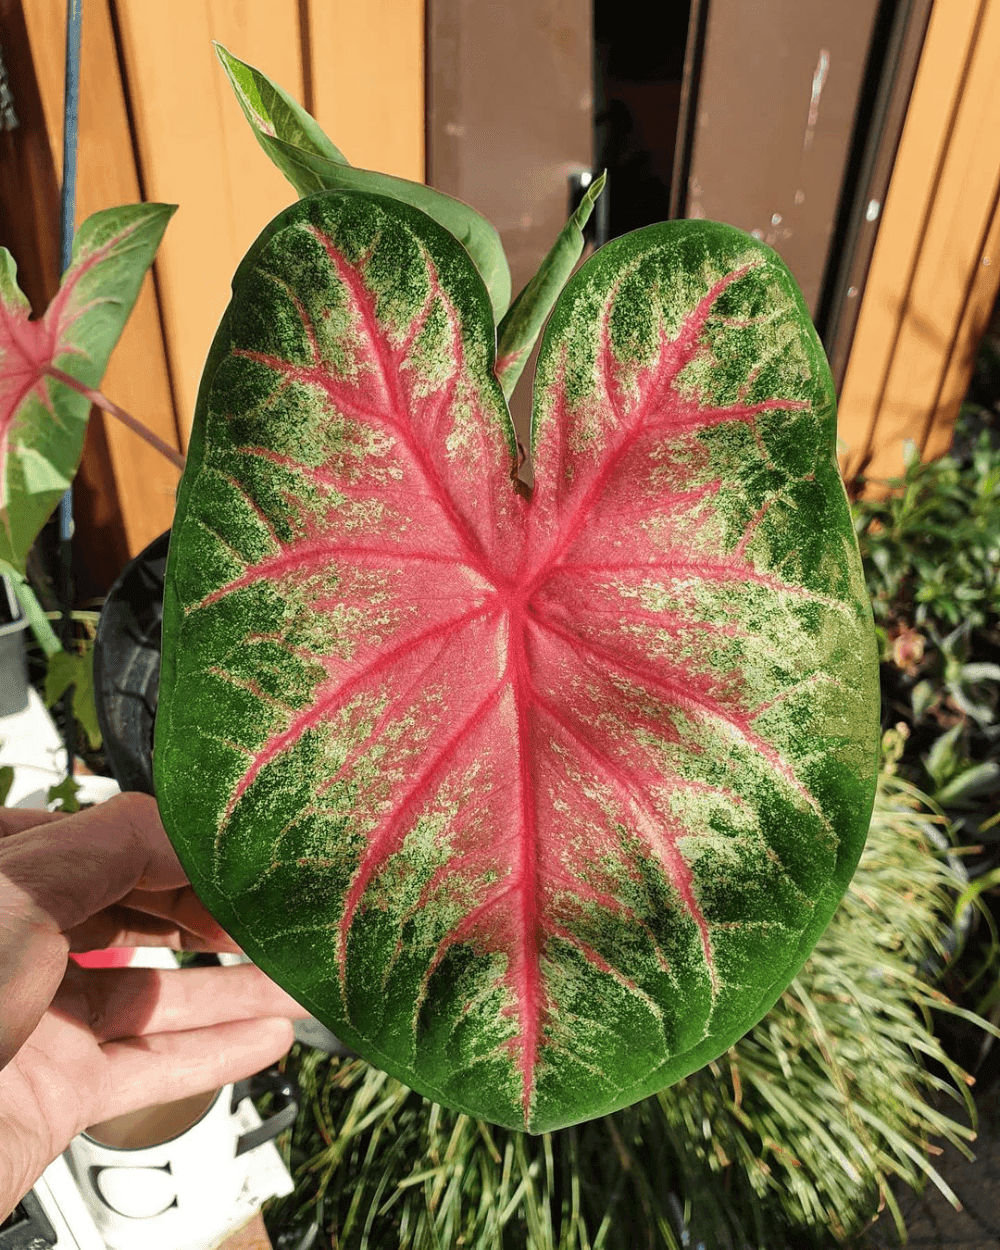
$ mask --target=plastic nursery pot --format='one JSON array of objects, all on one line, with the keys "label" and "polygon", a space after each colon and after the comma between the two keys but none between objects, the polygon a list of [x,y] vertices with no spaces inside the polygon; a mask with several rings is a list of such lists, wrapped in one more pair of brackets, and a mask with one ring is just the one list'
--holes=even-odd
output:
[{"label": "plastic nursery pot", "polygon": [[96,707],[108,762],[122,790],[154,794],[152,771],[152,744],[159,683],[163,590],[169,531],[154,540],[124,568],[107,595],[98,625],[94,654],[94,678]]},{"label": "plastic nursery pot", "polygon": [[[153,735],[158,700],[164,579],[170,531],[154,540],[124,568],[108,593],[99,619],[94,654],[94,680],[96,708],[107,760],[122,790],[155,794],[152,770]],[[294,1022],[296,1038],[304,1044],[338,1055],[354,1054],[322,1024],[312,1017]]]},{"label": "plastic nursery pot", "polygon": [[0,718],[19,713],[28,706],[28,681],[24,642],[24,632],[27,622],[9,579],[5,576],[0,579]]}]

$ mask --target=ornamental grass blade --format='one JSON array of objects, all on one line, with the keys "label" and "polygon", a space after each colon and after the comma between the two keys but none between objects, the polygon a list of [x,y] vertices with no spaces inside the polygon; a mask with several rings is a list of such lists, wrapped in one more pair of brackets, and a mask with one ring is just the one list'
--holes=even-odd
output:
[{"label": "ornamental grass blade", "polygon": [[511,276],[501,241],[493,225],[465,203],[417,182],[351,166],[308,112],[264,73],[238,59],[218,42],[215,48],[242,110],[263,150],[303,197],[323,190],[351,190],[383,195],[417,207],[454,235],[469,253],[490,294],[495,322],[501,320],[511,301]]},{"label": "ornamental grass blade", "polygon": [[58,291],[42,318],[31,321],[29,304],[16,283],[16,264],[8,251],[0,247],[0,563],[23,575],[27,552],[76,473],[82,450],[91,401],[71,388],[45,375],[54,366],[91,388],[98,388],[110,355],[129,316],[174,207],[160,204],[142,204],[104,210],[92,215],[80,226],[74,241],[72,259]]},{"label": "ornamental grass blade", "polygon": [[460,245],[425,214],[378,196],[334,194],[301,200],[273,221],[241,266],[203,380],[169,556],[154,771],[162,818],[202,899],[254,959],[359,1053],[429,1097],[495,1123],[539,1132],[603,1114],[662,1088],[725,1050],[775,1003],[832,915],[863,847],[874,793],[878,722],[877,663],[871,614],[835,453],[835,409],[829,372],[799,292],[775,253],[737,230],[704,222],[668,222],[613,241],[582,267],[556,304],[540,349],[534,416],[535,494],[517,490],[515,438],[494,368],[493,324],[488,295]]}]

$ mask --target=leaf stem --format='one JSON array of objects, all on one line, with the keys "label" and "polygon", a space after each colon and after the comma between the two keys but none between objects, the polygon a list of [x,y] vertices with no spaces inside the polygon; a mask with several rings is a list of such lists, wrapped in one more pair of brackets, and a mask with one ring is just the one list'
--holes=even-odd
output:
[{"label": "leaf stem", "polygon": [[[5,564],[3,570],[14,585],[15,591],[23,609],[28,622],[36,639],[49,660],[64,649],[51,625],[47,615],[38,600],[29,582],[16,570]],[[61,619],[57,614],[56,619]]]},{"label": "leaf stem", "polygon": [[91,388],[55,366],[50,365],[45,368],[46,374],[68,386],[88,398],[90,402],[117,419],[152,446],[180,470],[184,468],[185,460],[181,453],[169,445],[141,422],[109,399],[100,391]]}]

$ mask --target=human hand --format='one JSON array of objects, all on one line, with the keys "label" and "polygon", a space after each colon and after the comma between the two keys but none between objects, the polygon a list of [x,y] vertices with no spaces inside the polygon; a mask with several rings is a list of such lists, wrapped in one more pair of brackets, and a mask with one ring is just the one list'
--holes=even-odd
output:
[{"label": "human hand", "polygon": [[142,794],[126,794],[73,816],[0,808],[0,1221],[9,1213],[49,1163],[87,1126],[151,1104],[171,1101],[246,1077],[278,1059],[292,1043],[291,1018],[308,1014],[253,965],[175,970],[81,968],[67,954],[107,946],[160,946],[199,951],[234,951],[238,949],[196,898],[162,829],[154,799]]}]

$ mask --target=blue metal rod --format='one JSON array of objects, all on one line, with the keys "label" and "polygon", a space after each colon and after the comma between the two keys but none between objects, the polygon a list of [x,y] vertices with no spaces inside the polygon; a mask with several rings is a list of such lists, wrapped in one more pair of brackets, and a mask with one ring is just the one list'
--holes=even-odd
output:
[{"label": "blue metal rod", "polygon": [[65,272],[70,263],[75,224],[75,204],[77,161],[82,14],[82,0],[68,0],[67,10],[65,75],[62,194],[61,199],[60,239],[60,273]]},{"label": "blue metal rod", "polygon": [[[82,0],[67,0],[63,149],[63,172],[61,196],[59,259],[60,273],[64,273],[70,265],[75,227],[75,208],[76,188],[82,17]],[[61,543],[69,543],[72,533],[72,492],[70,488],[59,503],[59,531]]]}]

